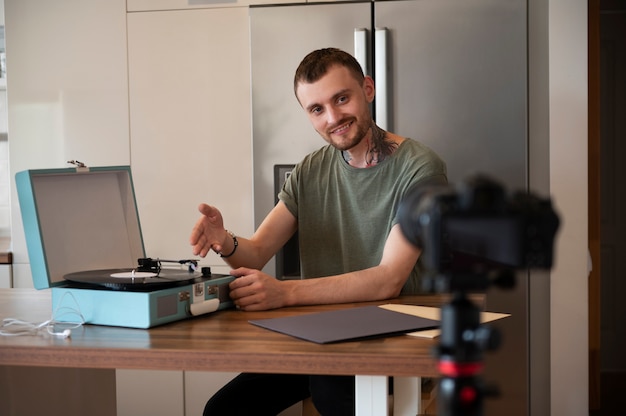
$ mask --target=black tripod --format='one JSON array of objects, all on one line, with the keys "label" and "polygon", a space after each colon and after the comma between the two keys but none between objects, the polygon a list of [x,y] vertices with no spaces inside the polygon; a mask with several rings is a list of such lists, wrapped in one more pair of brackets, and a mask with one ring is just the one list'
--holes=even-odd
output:
[{"label": "black tripod", "polygon": [[483,412],[483,400],[486,395],[495,395],[495,391],[487,390],[480,376],[483,368],[483,350],[494,350],[499,346],[500,338],[498,331],[485,326],[480,326],[480,311],[466,295],[464,291],[455,291],[451,302],[442,307],[441,314],[441,331],[440,342],[437,348],[438,364],[441,376],[439,384],[438,405],[438,416],[481,416]]}]

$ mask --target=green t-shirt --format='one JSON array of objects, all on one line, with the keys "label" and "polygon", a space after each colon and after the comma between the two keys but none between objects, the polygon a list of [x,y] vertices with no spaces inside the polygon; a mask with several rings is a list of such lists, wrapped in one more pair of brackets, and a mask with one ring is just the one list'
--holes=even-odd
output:
[{"label": "green t-shirt", "polygon": [[[353,168],[345,162],[340,151],[328,145],[306,156],[294,169],[279,194],[279,198],[297,219],[298,224],[301,270],[302,279],[334,275],[373,267],[380,263],[385,242],[393,225],[397,223],[396,213],[400,202],[412,187],[426,181],[446,182],[446,165],[432,150],[416,141],[408,139],[403,141],[392,155],[385,158],[380,164],[367,168]],[[417,263],[401,293],[417,293],[419,288],[419,267]]]}]

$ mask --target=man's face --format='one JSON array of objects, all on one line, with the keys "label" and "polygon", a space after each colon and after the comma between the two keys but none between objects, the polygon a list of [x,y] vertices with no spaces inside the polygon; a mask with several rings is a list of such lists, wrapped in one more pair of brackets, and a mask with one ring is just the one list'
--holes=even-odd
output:
[{"label": "man's face", "polygon": [[368,105],[373,100],[375,91],[372,79],[367,76],[362,86],[344,66],[332,66],[322,78],[313,83],[300,83],[297,88],[297,96],[299,101],[316,131],[330,144],[340,150],[349,150],[361,142],[368,132],[372,122],[371,116]]}]

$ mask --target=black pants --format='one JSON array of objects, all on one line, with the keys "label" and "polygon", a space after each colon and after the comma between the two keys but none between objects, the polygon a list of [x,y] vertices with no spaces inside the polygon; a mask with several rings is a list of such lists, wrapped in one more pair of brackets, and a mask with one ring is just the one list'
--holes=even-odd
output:
[{"label": "black pants", "polygon": [[219,390],[206,404],[203,416],[275,416],[292,405],[306,398],[311,397],[318,412],[324,416],[354,416],[354,391],[355,385],[353,376],[320,376],[242,373]]}]

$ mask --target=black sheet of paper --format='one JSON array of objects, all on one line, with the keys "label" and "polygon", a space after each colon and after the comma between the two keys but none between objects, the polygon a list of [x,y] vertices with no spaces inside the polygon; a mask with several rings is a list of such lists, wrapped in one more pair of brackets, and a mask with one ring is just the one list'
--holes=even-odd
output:
[{"label": "black sheet of paper", "polygon": [[375,306],[365,306],[347,309],[293,316],[249,321],[253,325],[309,341],[321,344],[362,339],[376,337],[396,335],[419,330],[438,328],[441,321],[428,319],[389,310]]}]

